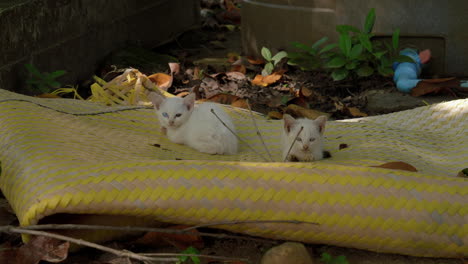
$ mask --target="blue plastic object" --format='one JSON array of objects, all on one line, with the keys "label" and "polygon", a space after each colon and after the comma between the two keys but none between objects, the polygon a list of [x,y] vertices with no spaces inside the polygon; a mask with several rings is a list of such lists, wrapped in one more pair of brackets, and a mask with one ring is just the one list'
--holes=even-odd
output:
[{"label": "blue plastic object", "polygon": [[408,93],[422,80],[418,78],[421,72],[422,64],[419,55],[419,53],[414,49],[407,48],[401,51],[400,50],[400,55],[405,55],[412,58],[415,62],[414,63],[404,62],[401,63],[397,62],[393,63],[394,75],[393,79],[396,84],[397,89],[402,92]]}]

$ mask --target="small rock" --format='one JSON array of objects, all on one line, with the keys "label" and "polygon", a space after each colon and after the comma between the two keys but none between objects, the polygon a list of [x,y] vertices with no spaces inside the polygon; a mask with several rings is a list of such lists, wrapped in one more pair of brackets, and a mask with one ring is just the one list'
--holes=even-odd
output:
[{"label": "small rock", "polygon": [[313,261],[307,250],[303,244],[294,242],[287,242],[272,248],[266,252],[262,258],[260,263],[263,264],[313,264]]}]

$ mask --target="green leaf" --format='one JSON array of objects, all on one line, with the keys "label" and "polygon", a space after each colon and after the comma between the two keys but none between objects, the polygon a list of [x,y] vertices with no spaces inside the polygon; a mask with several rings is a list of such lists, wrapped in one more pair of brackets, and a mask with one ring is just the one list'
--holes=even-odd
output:
[{"label": "green leaf", "polygon": [[56,81],[52,81],[52,82],[47,83],[50,87],[54,88],[58,88],[62,85],[60,83]]},{"label": "green leaf", "polygon": [[348,62],[345,66],[346,69],[350,70],[354,70],[359,64],[359,62],[357,61],[350,61],[352,62]]},{"label": "green leaf", "polygon": [[343,68],[339,68],[339,69],[334,70],[331,75],[334,81],[339,81],[344,79],[348,76],[349,72],[347,69]]},{"label": "green leaf", "polygon": [[380,58],[380,65],[384,67],[387,67],[391,68],[393,64],[394,61],[393,61],[386,56],[384,56]]},{"label": "green leaf", "polygon": [[31,64],[25,64],[25,68],[32,74],[39,78],[42,78],[42,74],[40,73],[38,69]]},{"label": "green leaf", "polygon": [[312,46],[312,49],[316,50],[317,48],[318,50],[318,47],[325,43],[328,39],[328,37],[324,37],[314,43]]},{"label": "green leaf", "polygon": [[338,45],[334,43],[331,44],[329,44],[322,48],[319,52],[319,54],[321,54],[329,51],[333,49]]},{"label": "green leaf", "polygon": [[339,256],[335,258],[335,263],[340,264],[348,264],[347,258],[343,255],[339,255]]},{"label": "green leaf", "polygon": [[357,59],[361,54],[363,50],[363,46],[361,44],[357,44],[353,46],[351,50],[349,55],[350,59]]},{"label": "green leaf", "polygon": [[359,77],[366,77],[372,75],[374,73],[374,69],[367,65],[362,65],[364,66],[359,67],[356,72]]},{"label": "green leaf", "polygon": [[55,79],[66,74],[66,71],[62,70],[57,70],[59,71],[55,71],[49,74],[48,77],[53,78],[51,79]]},{"label": "green leaf", "polygon": [[349,25],[337,25],[335,30],[341,34],[348,34],[350,32],[360,33],[360,30],[357,28],[353,26]]},{"label": "green leaf", "polygon": [[379,68],[378,66],[378,72],[383,76],[389,76],[393,74],[393,71],[391,67],[384,67],[380,66]]},{"label": "green leaf", "polygon": [[385,50],[381,50],[383,51],[379,51],[372,53],[377,59],[381,59],[383,55],[384,55],[389,51]]},{"label": "green leaf", "polygon": [[359,34],[358,38],[363,47],[367,49],[370,52],[372,52],[373,49],[372,44],[370,40],[370,35],[366,34]]},{"label": "green leaf", "polygon": [[266,47],[262,47],[261,52],[262,56],[268,61],[271,61],[272,57],[271,51],[267,48]]},{"label": "green leaf", "polygon": [[298,42],[292,42],[291,44],[295,47],[299,49],[301,49],[305,51],[310,52],[314,50],[310,47],[302,43]]},{"label": "green leaf", "polygon": [[343,67],[346,63],[346,58],[345,58],[341,56],[336,56],[326,63],[325,66],[327,68],[339,68]]},{"label": "green leaf", "polygon": [[329,264],[331,262],[332,258],[333,257],[329,254],[325,252],[326,253],[322,253],[321,256],[320,261],[326,264]]},{"label": "green leaf", "polygon": [[397,28],[393,33],[392,38],[392,42],[393,50],[397,51],[398,50],[399,42],[400,29]]},{"label": "green leaf", "polygon": [[369,12],[366,18],[364,26],[364,32],[367,33],[371,33],[374,25],[376,16],[374,7]]},{"label": "green leaf", "polygon": [[341,34],[339,38],[339,45],[341,52],[347,56],[345,57],[349,57],[349,56],[351,49],[352,43],[351,38],[349,34]]},{"label": "green leaf", "polygon": [[274,60],[274,65],[275,65],[280,61],[287,56],[287,52],[283,51],[281,51],[279,52],[272,57],[273,62]]},{"label": "green leaf", "polygon": [[[198,256],[179,256],[178,259],[178,263],[183,263],[185,262],[190,258],[194,264],[200,264],[201,262]],[[199,250],[191,246],[181,252],[181,254],[186,254],[195,255],[200,254]]]},{"label": "green leaf", "polygon": [[274,66],[271,62],[267,62],[269,63],[266,63],[263,72],[262,70],[262,75],[267,76],[265,75],[270,75],[272,72],[274,68]]},{"label": "green leaf", "polygon": [[415,63],[415,62],[411,57],[404,55],[399,55],[395,57],[394,61],[399,62],[404,62]]},{"label": "green leaf", "polygon": [[49,87],[41,83],[39,84],[37,84],[37,89],[42,92],[45,93],[49,92],[50,88],[49,90]]}]

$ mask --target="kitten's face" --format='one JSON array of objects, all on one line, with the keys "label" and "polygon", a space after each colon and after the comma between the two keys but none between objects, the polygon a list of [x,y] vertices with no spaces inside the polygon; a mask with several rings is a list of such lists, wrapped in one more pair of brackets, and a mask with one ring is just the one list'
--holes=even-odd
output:
[{"label": "kitten's face", "polygon": [[312,154],[314,149],[322,149],[322,138],[326,120],[326,117],[322,116],[315,120],[305,119],[299,119],[297,120],[292,117],[288,115],[284,115],[284,132],[289,140],[287,148],[288,150],[294,140],[294,144],[289,154],[294,156],[301,161],[312,161],[316,159]]},{"label": "kitten's face", "polygon": [[194,107],[195,95],[191,94],[183,98],[177,97],[167,98],[161,95],[155,93],[151,93],[150,98],[154,105],[155,110],[161,125],[163,127],[171,129],[175,129],[186,123],[192,112]]}]

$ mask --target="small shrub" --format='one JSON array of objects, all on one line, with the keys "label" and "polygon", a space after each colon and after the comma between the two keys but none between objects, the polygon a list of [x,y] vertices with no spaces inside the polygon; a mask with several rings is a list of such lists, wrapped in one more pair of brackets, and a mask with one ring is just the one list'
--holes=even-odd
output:
[{"label": "small shrub", "polygon": [[331,77],[336,81],[344,79],[351,75],[354,77],[366,77],[371,75],[377,73],[383,76],[388,76],[393,74],[392,65],[394,61],[404,62],[405,61],[414,62],[410,57],[398,55],[399,37],[399,28],[393,32],[391,45],[385,44],[378,42],[372,41],[373,36],[372,31],[375,21],[375,9],[371,9],[366,18],[362,31],[355,27],[348,25],[338,25],[336,29],[339,34],[338,51],[334,52],[324,67],[332,69]]},{"label": "small shrub", "polygon": [[336,257],[334,257],[327,253],[322,253],[320,261],[324,264],[349,264],[349,263],[345,256],[341,255]]},{"label": "small shrub", "polygon": [[267,48],[262,46],[261,53],[263,57],[266,61],[266,63],[263,70],[262,71],[262,75],[264,76],[269,75],[273,72],[274,68],[281,60],[287,56],[287,54],[285,51],[281,51],[276,54],[273,57],[271,51]]},{"label": "small shrub", "polygon": [[372,32],[376,18],[375,9],[371,9],[368,13],[362,30],[350,25],[339,25],[335,28],[339,34],[339,38],[338,43],[333,43],[320,48],[327,40],[326,37],[319,40],[310,47],[296,42],[292,43],[295,47],[304,50],[300,52],[292,53],[288,56],[290,65],[297,65],[304,70],[311,70],[321,68],[330,69],[333,80],[338,81],[347,78],[366,77],[375,74],[386,76],[393,74],[392,66],[394,61],[401,62],[414,62],[410,57],[399,55],[399,38],[400,30],[396,29],[392,35],[392,43],[372,41],[373,36]]},{"label": "small shrub", "polygon": [[[177,258],[179,259],[176,264],[188,263],[186,262],[190,259],[194,264],[200,264],[201,262],[199,258],[200,257],[192,256],[181,256]],[[201,253],[195,248],[191,246],[190,246],[180,253],[185,254],[190,254],[197,255]]]},{"label": "small shrub", "polygon": [[302,70],[314,70],[323,67],[323,60],[329,58],[331,54],[330,51],[336,47],[336,44],[329,44],[321,48],[320,48],[328,39],[328,37],[324,37],[317,41],[312,45],[310,46],[297,42],[291,44],[301,51],[295,52],[288,52],[288,65],[298,66]]},{"label": "small shrub", "polygon": [[26,81],[31,87],[35,88],[41,92],[46,93],[53,89],[59,88],[61,85],[56,79],[67,73],[63,70],[58,70],[50,73],[46,72],[41,73],[36,67],[30,64],[25,64],[26,69],[31,73],[31,78]]}]

